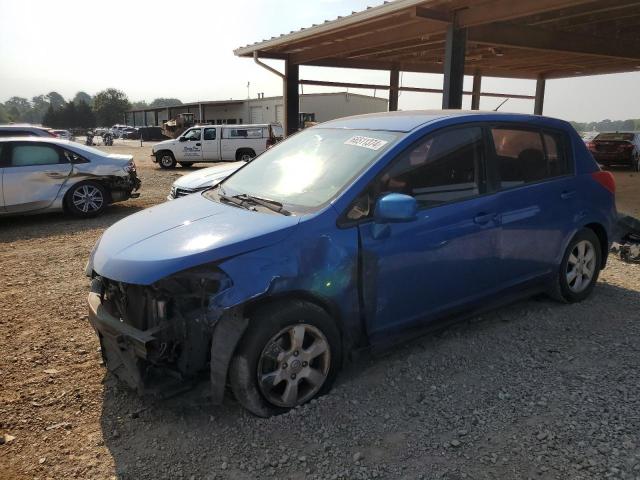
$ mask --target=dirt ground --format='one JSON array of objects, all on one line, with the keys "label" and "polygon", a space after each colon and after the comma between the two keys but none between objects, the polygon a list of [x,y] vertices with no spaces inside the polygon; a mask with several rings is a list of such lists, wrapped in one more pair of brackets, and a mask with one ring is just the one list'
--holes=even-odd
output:
[{"label": "dirt ground", "polygon": [[[342,373],[332,394],[283,416],[267,420],[250,417],[229,397],[221,408],[209,404],[205,387],[164,401],[145,401],[120,386],[102,367],[97,339],[86,318],[87,281],[82,272],[89,252],[105,228],[131,213],[163,201],[172,182],[186,170],[162,171],[149,160],[150,144],[117,141],[108,151],[134,154],[142,182],[141,198],[114,205],[98,219],[78,220],[59,214],[0,219],[0,440],[0,479],[44,478],[293,478],[640,478],[640,355],[640,267],[612,258],[590,300],[578,305],[560,305],[546,299],[528,300],[417,341],[380,358],[361,360]],[[619,210],[640,216],[640,175],[616,169]]]}]

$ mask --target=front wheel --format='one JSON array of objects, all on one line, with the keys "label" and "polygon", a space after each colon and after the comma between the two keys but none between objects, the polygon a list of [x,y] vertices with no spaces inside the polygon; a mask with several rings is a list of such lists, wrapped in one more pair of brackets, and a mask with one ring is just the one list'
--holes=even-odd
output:
[{"label": "front wheel", "polygon": [[75,216],[83,218],[96,216],[102,213],[106,208],[108,204],[107,193],[104,186],[96,182],[81,182],[71,188],[67,194],[66,199],[66,206],[68,211]]},{"label": "front wheel", "polygon": [[591,293],[597,281],[602,263],[601,245],[597,236],[591,229],[581,229],[573,238],[564,254],[553,296],[559,300],[571,303],[579,302],[587,298]]},{"label": "front wheel", "polygon": [[262,308],[252,316],[249,328],[241,340],[230,366],[229,375],[233,392],[239,402],[247,409],[256,415],[266,417],[282,413],[327,392],[333,383],[342,359],[339,331],[330,316],[321,308],[314,304],[301,301],[272,304]]},{"label": "front wheel", "polygon": [[156,157],[159,164],[161,168],[166,169],[171,169],[176,167],[176,161],[174,155],[170,152],[166,151],[158,153]]}]

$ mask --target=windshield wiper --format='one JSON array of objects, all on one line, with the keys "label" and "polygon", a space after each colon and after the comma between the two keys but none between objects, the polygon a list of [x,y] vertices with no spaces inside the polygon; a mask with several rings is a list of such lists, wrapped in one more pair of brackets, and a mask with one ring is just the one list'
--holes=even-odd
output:
[{"label": "windshield wiper", "polygon": [[251,208],[251,207],[245,204],[246,200],[242,199],[237,196],[229,196],[223,193],[219,192],[218,193],[218,197],[223,201],[227,203],[230,203],[239,207],[242,208],[249,210],[255,210],[255,208]]},{"label": "windshield wiper", "polygon": [[288,216],[292,214],[283,207],[282,203],[274,200],[261,198],[256,196],[245,194],[240,194],[233,197],[245,201],[249,201],[262,206],[276,212]]}]

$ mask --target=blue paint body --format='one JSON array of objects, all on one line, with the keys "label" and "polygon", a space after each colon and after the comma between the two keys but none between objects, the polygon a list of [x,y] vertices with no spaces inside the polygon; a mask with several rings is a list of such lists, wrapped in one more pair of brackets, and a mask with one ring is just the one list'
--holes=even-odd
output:
[{"label": "blue paint body", "polygon": [[[564,121],[535,116],[494,113],[454,112],[404,112],[358,116],[326,123],[314,128],[370,129],[403,132],[402,137],[328,205],[310,215],[290,216],[244,210],[212,201],[196,194],[142,211],[124,219],[107,230],[92,254],[92,268],[98,275],[126,283],[148,285],[173,274],[198,265],[214,264],[229,276],[233,285],[218,295],[215,301],[223,310],[267,297],[304,297],[324,305],[336,319],[352,344],[379,344],[392,335],[407,328],[426,325],[436,319],[545,289],[557,272],[564,251],[572,236],[586,224],[601,225],[609,242],[616,217],[614,196],[590,176],[599,169],[574,129]],[[338,219],[379,172],[412,143],[437,129],[466,124],[487,125],[493,122],[512,122],[563,131],[568,139],[573,174],[415,212],[414,220],[403,222],[370,220],[345,226]],[[400,211],[390,204],[385,207],[386,215],[411,215],[411,208],[399,198]]]}]

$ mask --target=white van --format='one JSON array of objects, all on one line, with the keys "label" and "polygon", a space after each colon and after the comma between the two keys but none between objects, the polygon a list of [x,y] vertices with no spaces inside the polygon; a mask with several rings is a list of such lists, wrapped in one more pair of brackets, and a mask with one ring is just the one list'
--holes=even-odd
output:
[{"label": "white van", "polygon": [[182,167],[189,167],[195,163],[206,162],[231,161],[249,161],[283,138],[283,129],[281,125],[273,123],[271,124],[236,125],[202,125],[191,127],[181,134],[178,138],[164,141],[154,145],[152,149],[153,161],[157,163],[163,168],[174,168],[178,162]]}]

